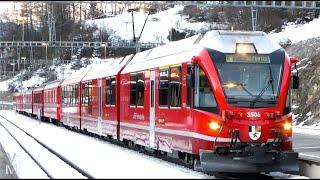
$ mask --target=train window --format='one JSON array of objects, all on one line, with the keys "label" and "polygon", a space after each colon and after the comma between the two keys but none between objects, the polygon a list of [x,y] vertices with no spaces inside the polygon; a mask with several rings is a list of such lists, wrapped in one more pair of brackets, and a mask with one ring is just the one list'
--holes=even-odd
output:
[{"label": "train window", "polygon": [[76,83],[75,88],[75,104],[78,104],[78,85]]},{"label": "train window", "polygon": [[116,97],[115,99],[116,95],[116,81],[115,77],[112,77],[111,80],[111,98],[110,96],[111,101],[111,105],[115,105],[115,101]]},{"label": "train window", "polygon": [[77,85],[76,84],[72,86],[72,104],[77,104],[78,103],[77,100],[77,94],[78,96],[77,89]]},{"label": "train window", "polygon": [[162,106],[168,106],[168,97],[169,81],[169,68],[164,68],[166,69],[160,69],[160,74],[159,91],[159,105]]},{"label": "train window", "polygon": [[[288,91],[287,97],[286,98],[286,102],[285,106],[284,113],[287,114],[291,112],[292,101],[291,96],[291,88],[289,88]],[[288,86],[291,87],[291,86],[292,85]]]},{"label": "train window", "polygon": [[136,86],[137,90],[136,91],[137,93],[136,98],[137,98],[136,102],[137,106],[143,106],[144,104],[144,93],[145,81],[144,72],[141,72],[137,74],[137,81]]},{"label": "train window", "polygon": [[187,79],[186,77],[187,81],[186,79],[187,90],[187,94],[186,105],[190,107],[191,106],[191,102],[192,96],[191,98],[192,92],[192,74],[193,76],[192,70],[192,66],[193,65],[189,64],[187,66]]},{"label": "train window", "polygon": [[135,107],[136,103],[136,86],[137,78],[137,74],[131,74],[130,77],[130,105],[134,105]]},{"label": "train window", "polygon": [[196,66],[196,76],[195,81],[196,79],[195,96],[195,107],[201,109],[206,110],[211,112],[215,112],[218,110],[216,101],[208,79],[204,71],[200,67]]},{"label": "train window", "polygon": [[130,105],[137,106],[143,106],[144,104],[144,93],[145,81],[145,77],[144,72],[141,72],[137,73],[131,74],[130,79]]},{"label": "train window", "polygon": [[181,107],[181,86],[182,88],[181,81],[181,67],[171,67],[170,70],[170,84],[169,82],[170,90],[170,107]]},{"label": "train window", "polygon": [[215,99],[213,95],[209,81],[204,72],[200,67],[199,76],[199,107],[216,107],[217,105]]},{"label": "train window", "polygon": [[82,101],[83,104],[89,104],[90,99],[89,92],[89,88],[90,84],[87,82],[83,84],[83,88]]},{"label": "train window", "polygon": [[107,78],[106,81],[106,98],[105,96],[106,100],[106,104],[109,105],[115,105],[115,77],[111,77],[113,78]]}]

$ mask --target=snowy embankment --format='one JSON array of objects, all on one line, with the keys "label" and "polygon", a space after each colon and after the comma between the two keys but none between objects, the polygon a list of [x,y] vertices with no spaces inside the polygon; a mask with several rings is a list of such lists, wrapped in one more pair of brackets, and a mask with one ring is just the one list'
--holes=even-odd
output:
[{"label": "snowy embankment", "polygon": [[320,35],[319,26],[320,28],[320,18],[317,18],[308,23],[303,24],[287,23],[284,27],[282,31],[278,33],[270,33],[269,36],[271,39],[277,42],[283,42],[287,40],[289,40],[293,43],[297,43],[297,42],[306,40],[312,38],[319,37]]},{"label": "snowy embankment", "polygon": [[[148,16],[147,22],[141,35],[141,39],[138,41],[145,43],[167,43],[169,42],[168,38],[170,29],[173,28],[180,31],[192,31],[196,33],[199,33],[203,31],[207,31],[214,28],[226,29],[227,25],[213,23],[201,22],[191,22],[187,21],[188,16],[182,14],[182,11],[185,7],[181,5],[177,5],[172,8],[149,15],[145,12],[134,12],[134,16],[135,36],[139,37],[144,24],[147,17]],[[132,16],[131,12],[122,12],[124,13],[115,16],[101,19],[87,20],[87,26],[96,25],[99,29],[97,32],[101,29],[109,33],[112,33],[111,38],[118,38],[122,40],[133,40]]]},{"label": "snowy embankment", "polygon": [[[127,149],[117,146],[101,140],[73,132],[62,127],[58,127],[51,124],[43,123],[40,124],[37,120],[18,114],[13,111],[0,111],[1,115],[5,116],[35,137],[48,146],[61,154],[80,167],[85,170],[96,178],[178,178],[213,178],[202,173],[196,172],[186,168],[158,159]],[[24,176],[20,176],[27,178],[31,176],[35,178],[42,178],[44,177],[35,166],[35,165],[29,162],[21,162],[25,159],[21,159],[22,155],[19,154],[18,158],[19,164],[19,170],[25,172]],[[0,142],[9,154],[17,150],[13,147],[14,143],[6,140],[5,136],[1,136],[4,134],[4,130],[0,127]],[[47,161],[48,165],[58,168],[55,163],[51,161]],[[31,151],[34,147],[30,146]],[[12,149],[7,148],[12,146]]]}]

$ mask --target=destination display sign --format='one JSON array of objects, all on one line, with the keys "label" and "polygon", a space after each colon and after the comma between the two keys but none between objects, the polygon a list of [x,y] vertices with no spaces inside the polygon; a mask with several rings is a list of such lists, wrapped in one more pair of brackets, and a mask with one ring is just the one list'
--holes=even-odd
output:
[{"label": "destination display sign", "polygon": [[269,56],[265,55],[247,55],[249,54],[243,55],[236,54],[232,54],[230,55],[226,55],[226,62],[229,63],[270,63],[270,59]]}]

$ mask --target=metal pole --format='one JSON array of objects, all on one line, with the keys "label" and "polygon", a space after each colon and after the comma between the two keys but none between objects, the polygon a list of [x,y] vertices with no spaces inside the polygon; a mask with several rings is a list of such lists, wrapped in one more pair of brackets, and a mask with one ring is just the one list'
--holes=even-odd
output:
[{"label": "metal pole", "polygon": [[252,30],[255,31],[256,31],[257,16],[257,9],[253,7],[251,7],[252,17]]},{"label": "metal pole", "polygon": [[132,15],[132,19],[133,33],[133,41],[136,42],[135,34],[134,21],[133,11],[131,11]]},{"label": "metal pole", "polygon": [[22,41],[24,41],[24,20],[22,21],[23,25],[22,23],[23,30],[22,37]]},{"label": "metal pole", "polygon": [[139,37],[137,41],[139,41],[142,33],[144,29],[146,23],[149,15],[150,15],[150,12],[149,12],[146,18],[142,29],[140,33]]},{"label": "metal pole", "polygon": [[106,60],[106,50],[107,42],[104,47],[105,58]]}]

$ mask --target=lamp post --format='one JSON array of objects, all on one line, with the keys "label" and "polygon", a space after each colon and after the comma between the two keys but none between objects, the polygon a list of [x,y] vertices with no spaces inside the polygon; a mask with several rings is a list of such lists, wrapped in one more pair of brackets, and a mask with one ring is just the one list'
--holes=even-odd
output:
[{"label": "lamp post", "polygon": [[47,51],[48,43],[42,43],[42,46],[45,46],[46,50],[46,58],[45,65],[47,62]]},{"label": "lamp post", "polygon": [[20,17],[18,18],[18,22],[22,24],[22,41],[24,41],[24,18]]},{"label": "lamp post", "polygon": [[25,61],[24,62],[24,70],[25,68],[25,63],[26,57],[21,57],[21,60]]},{"label": "lamp post", "polygon": [[[43,47],[44,45],[46,49],[46,59],[45,64],[47,64],[47,51],[48,43],[42,43]],[[45,72],[45,80],[47,80],[47,72]],[[45,66],[46,68],[46,65]]]},{"label": "lamp post", "polygon": [[101,44],[101,47],[104,47],[104,59],[106,59],[106,50],[107,44]]},{"label": "lamp post", "polygon": [[13,75],[14,77],[15,69],[15,63],[11,63],[9,64],[13,66]]}]

